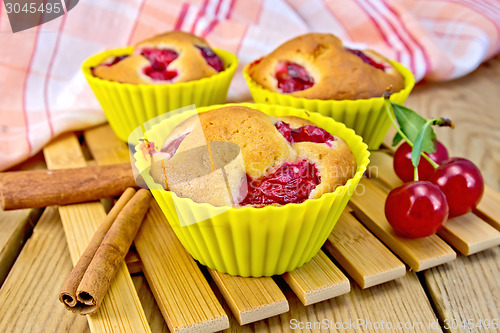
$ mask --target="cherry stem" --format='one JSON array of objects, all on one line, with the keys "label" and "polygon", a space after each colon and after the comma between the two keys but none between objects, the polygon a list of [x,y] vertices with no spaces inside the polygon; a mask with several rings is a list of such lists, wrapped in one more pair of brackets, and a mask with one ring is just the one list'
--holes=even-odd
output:
[{"label": "cherry stem", "polygon": [[[401,130],[394,115],[393,116],[392,106],[390,101],[389,98],[385,98],[385,105],[387,113],[393,125],[400,136],[409,144],[412,149],[414,145],[411,141]],[[423,152],[422,151],[421,156],[423,157],[432,165],[434,169],[438,169],[439,165],[431,159],[428,155]],[[433,124],[438,124],[441,126],[439,123],[443,118],[436,118],[438,119],[433,119]],[[418,180],[418,170],[415,166],[415,180]]]}]

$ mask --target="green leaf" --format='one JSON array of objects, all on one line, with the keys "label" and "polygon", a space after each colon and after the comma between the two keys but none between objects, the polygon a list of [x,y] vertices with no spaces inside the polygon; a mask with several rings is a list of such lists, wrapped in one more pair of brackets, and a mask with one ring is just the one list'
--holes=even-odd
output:
[{"label": "green leaf", "polygon": [[403,138],[399,133],[400,132],[396,132],[396,133],[393,139],[392,144],[393,147],[399,144]]},{"label": "green leaf", "polygon": [[411,159],[414,167],[418,167],[420,160],[422,152],[422,146],[424,142],[426,136],[428,136],[428,130],[431,129],[432,131],[431,125],[433,121],[434,120],[428,120],[424,125],[418,134],[413,146],[412,151]]},{"label": "green leaf", "polygon": [[425,128],[422,135],[420,146],[421,151],[428,153],[436,152],[436,146],[435,142],[436,136],[431,126],[426,126],[428,121],[414,111],[401,105],[391,102],[395,116],[400,126],[401,131],[402,131],[414,145],[417,139],[424,126]]}]

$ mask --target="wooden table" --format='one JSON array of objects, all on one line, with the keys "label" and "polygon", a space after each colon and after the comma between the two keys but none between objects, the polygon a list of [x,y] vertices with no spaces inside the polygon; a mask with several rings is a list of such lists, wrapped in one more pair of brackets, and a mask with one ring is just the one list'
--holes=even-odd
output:
[{"label": "wooden table", "polygon": [[[396,325],[407,325],[407,332],[494,332],[500,329],[485,329],[484,323],[495,320],[500,326],[500,248],[496,246],[471,256],[458,255],[457,259],[418,273],[409,270],[404,277],[366,289],[351,281],[351,291],[341,296],[305,307],[284,282],[276,280],[289,302],[289,312],[240,327],[220,293],[216,294],[228,315],[231,327],[228,331],[285,332],[319,322],[311,331],[339,331],[354,332],[354,326],[360,331],[404,331]],[[66,311],[57,299],[59,289],[73,267],[58,208],[50,207],[42,211],[37,209],[0,212],[0,332],[89,332],[89,322],[85,318]],[[436,129],[438,137],[448,148],[452,156],[465,156],[480,166],[487,184],[496,191],[500,191],[500,102],[500,56],[481,65],[470,75],[450,82],[438,83],[425,82],[416,86],[406,104],[426,117],[448,116],[455,122],[456,129]],[[138,272],[131,275],[147,321],[152,332],[165,332],[169,330],[143,274]],[[14,170],[46,167],[43,156],[39,155]],[[128,260],[129,269],[133,272],[136,258],[132,255]],[[117,331],[135,331],[137,327],[119,326]],[[68,161],[46,161],[50,164],[72,163],[71,157]],[[217,276],[207,277],[213,289]]]}]

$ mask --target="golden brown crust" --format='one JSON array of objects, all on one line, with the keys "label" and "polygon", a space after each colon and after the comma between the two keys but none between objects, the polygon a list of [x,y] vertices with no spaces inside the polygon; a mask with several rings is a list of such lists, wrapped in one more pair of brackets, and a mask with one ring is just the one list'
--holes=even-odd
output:
[{"label": "golden brown crust", "polygon": [[[135,84],[160,84],[186,82],[212,76],[217,73],[206,61],[201,54],[200,50],[195,46],[209,47],[208,43],[203,39],[187,32],[177,31],[172,31],[151,37],[136,44],[134,49],[134,53],[121,61],[111,66],[99,66],[95,67],[93,72],[95,76],[107,80]],[[178,75],[169,81],[154,80],[143,73],[143,69],[150,65],[150,61],[139,53],[145,48],[168,49],[177,52],[178,58],[169,64],[168,70],[176,70]]]},{"label": "golden brown crust", "polygon": [[[167,168],[175,174],[170,179],[186,177],[182,180],[192,179],[170,189],[180,196],[188,197],[198,202],[207,202],[217,206],[224,205],[233,205],[243,199],[239,195],[247,174],[253,179],[259,179],[273,173],[286,162],[299,162],[305,159],[315,164],[320,174],[321,182],[310,194],[309,198],[318,198],[325,193],[334,191],[337,186],[344,185],[356,172],[356,159],[350,148],[342,138],[333,135],[335,140],[327,144],[307,142],[301,142],[291,145],[276,128],[274,124],[279,121],[284,121],[294,129],[307,125],[316,125],[308,120],[291,116],[285,117],[272,117],[252,108],[240,106],[228,106],[202,113],[183,122],[167,137],[163,147],[184,134],[188,133],[179,146],[170,163],[182,163],[177,165],[168,164]],[[218,153],[213,145],[210,152],[206,147],[208,142],[213,143],[229,142],[239,148],[237,152],[231,151],[229,159],[219,154],[219,160],[225,160],[226,181],[220,170],[222,166],[210,165],[210,155]],[[157,162],[153,167],[152,176],[165,186],[163,174]],[[220,183],[227,184],[236,201],[228,198],[226,189]],[[195,170],[185,171],[185,165],[201,166]],[[186,152],[195,152],[188,163]],[[192,176],[193,171],[197,177]]]},{"label": "golden brown crust", "polygon": [[314,84],[311,88],[291,93],[292,96],[327,100],[362,99],[382,96],[388,87],[392,87],[392,92],[396,92],[404,88],[404,78],[390,63],[387,59],[374,51],[368,50],[362,50],[365,54],[387,67],[383,70],[374,67],[366,63],[359,57],[345,50],[340,40],[332,34],[310,33],[290,40],[283,44],[250,68],[250,75],[257,83],[270,90],[280,92],[275,75],[278,64],[283,61],[293,62],[305,68],[309,74],[314,80]]}]

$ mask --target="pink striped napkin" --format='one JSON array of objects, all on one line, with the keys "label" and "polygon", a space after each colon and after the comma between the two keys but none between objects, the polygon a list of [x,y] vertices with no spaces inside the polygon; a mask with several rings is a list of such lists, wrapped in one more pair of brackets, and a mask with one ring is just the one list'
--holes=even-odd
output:
[{"label": "pink striped napkin", "polygon": [[173,0],[82,0],[67,14],[45,24],[16,34],[12,34],[4,6],[0,8],[0,170],[6,169],[36,153],[52,138],[63,132],[85,128],[105,121],[105,117],[80,71],[80,65],[87,57],[104,49],[129,45],[154,34],[175,29],[189,31],[206,38],[213,46],[235,52],[240,60],[240,68],[231,85],[228,97],[230,101],[249,100],[249,92],[241,74],[241,68],[251,61],[268,53],[280,44],[293,37],[311,31],[332,33],[340,37],[347,46],[358,48],[372,48],[410,68],[418,80],[448,80],[462,76],[472,71],[482,62],[500,52],[500,2],[493,0],[311,0],[194,0],[184,2]]}]

